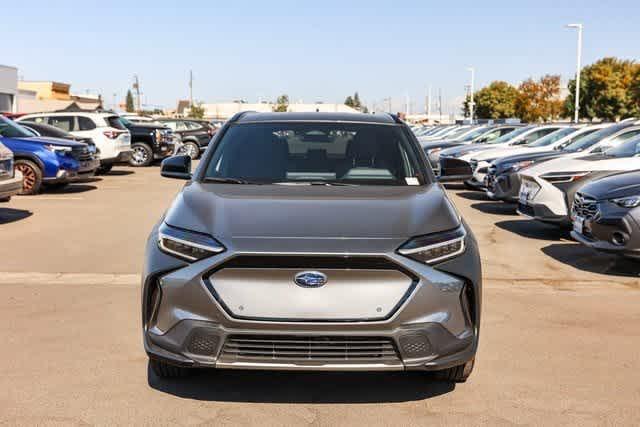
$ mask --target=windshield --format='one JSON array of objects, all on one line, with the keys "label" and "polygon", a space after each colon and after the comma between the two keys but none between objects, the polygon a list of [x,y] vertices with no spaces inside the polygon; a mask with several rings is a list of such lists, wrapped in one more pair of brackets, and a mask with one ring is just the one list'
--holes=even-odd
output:
[{"label": "windshield", "polygon": [[239,124],[230,127],[217,145],[206,169],[204,181],[219,182],[271,184],[345,185],[419,185],[421,176],[417,154],[400,126],[387,125],[333,123],[261,123]]},{"label": "windshield", "polygon": [[640,154],[640,137],[636,137],[624,142],[617,146],[609,149],[604,152],[605,156],[618,157],[632,157]]},{"label": "windshield", "polygon": [[34,134],[11,120],[5,118],[0,116],[0,136],[11,138],[16,138],[33,137]]},{"label": "windshield", "polygon": [[526,132],[531,130],[533,128],[531,127],[522,127],[493,140],[487,142],[487,144],[495,144],[506,143],[518,136],[519,136]]},{"label": "windshield", "polygon": [[123,130],[127,130],[125,123],[126,123],[124,119],[118,116],[108,116],[110,117],[105,117],[105,121],[106,121],[108,126],[116,129]]},{"label": "windshield", "polygon": [[578,128],[571,127],[567,127],[556,131],[549,134],[525,146],[530,147],[542,147],[550,145],[571,134],[577,131]]},{"label": "windshield", "polygon": [[487,128],[485,127],[481,127],[463,136],[460,140],[461,141],[471,141],[487,132]]},{"label": "windshield", "polygon": [[589,148],[599,142],[605,138],[610,136],[618,132],[626,126],[610,126],[589,134],[582,138],[580,138],[562,149],[563,151],[572,152],[579,152]]}]

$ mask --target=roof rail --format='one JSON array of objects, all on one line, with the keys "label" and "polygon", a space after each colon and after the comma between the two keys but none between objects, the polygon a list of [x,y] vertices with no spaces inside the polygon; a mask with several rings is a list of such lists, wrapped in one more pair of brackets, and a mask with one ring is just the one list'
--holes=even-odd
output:
[{"label": "roof rail", "polygon": [[243,116],[248,113],[257,113],[257,111],[242,111],[235,114],[228,120],[230,123],[237,122]]}]

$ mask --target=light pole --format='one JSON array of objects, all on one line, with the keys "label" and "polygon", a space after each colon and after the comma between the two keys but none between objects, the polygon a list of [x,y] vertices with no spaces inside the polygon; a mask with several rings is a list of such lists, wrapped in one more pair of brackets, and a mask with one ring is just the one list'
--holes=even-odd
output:
[{"label": "light pole", "polygon": [[473,124],[474,118],[474,95],[475,73],[475,68],[471,67],[467,69],[469,70],[471,74],[470,91],[470,99],[469,106],[471,123]]},{"label": "light pole", "polygon": [[581,66],[582,39],[583,24],[580,23],[576,24],[571,24],[567,25],[567,28],[575,28],[578,30],[577,51],[576,74],[575,99],[575,104],[574,119],[575,123],[579,123],[579,98],[580,88]]}]

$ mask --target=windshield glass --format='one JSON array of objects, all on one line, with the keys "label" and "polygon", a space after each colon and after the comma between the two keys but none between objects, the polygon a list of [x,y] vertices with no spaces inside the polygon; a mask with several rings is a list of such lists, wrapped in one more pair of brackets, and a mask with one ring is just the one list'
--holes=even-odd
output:
[{"label": "windshield glass", "polygon": [[11,138],[33,137],[35,135],[33,133],[22,127],[11,120],[5,118],[0,116],[0,136]]},{"label": "windshield glass", "polygon": [[495,144],[506,143],[518,136],[532,129],[532,127],[522,127],[493,140],[487,142],[487,144]]},{"label": "windshield glass", "polygon": [[610,126],[587,135],[584,137],[579,139],[568,145],[561,150],[571,152],[579,152],[589,148],[599,142],[603,139],[616,133],[626,126]]},{"label": "windshield glass", "polygon": [[487,128],[485,127],[481,127],[463,136],[460,140],[461,141],[471,141],[487,132]]},{"label": "windshield glass", "polygon": [[237,181],[234,183],[334,185],[346,184],[367,185],[418,185],[420,172],[417,154],[400,126],[387,125],[333,123],[260,123],[240,124],[230,127],[219,142],[207,166],[204,181],[219,182]]},{"label": "windshield glass", "polygon": [[549,134],[525,146],[530,147],[542,147],[550,145],[571,134],[575,132],[578,128],[571,127],[567,127],[556,131]]},{"label": "windshield glass", "polygon": [[640,154],[640,137],[635,137],[616,146],[605,151],[604,153],[606,156],[617,157],[632,157]]},{"label": "windshield glass", "polygon": [[118,116],[110,116],[105,118],[108,126],[116,129],[123,130],[127,130],[124,119]]}]

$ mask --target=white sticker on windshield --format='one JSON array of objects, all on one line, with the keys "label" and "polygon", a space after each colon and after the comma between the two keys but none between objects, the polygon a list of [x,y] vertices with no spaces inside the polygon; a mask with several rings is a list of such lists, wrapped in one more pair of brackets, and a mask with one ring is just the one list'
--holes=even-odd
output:
[{"label": "white sticker on windshield", "polygon": [[419,181],[418,178],[414,177],[406,177],[405,180],[407,184],[408,185],[413,186],[417,186],[419,185]]}]

